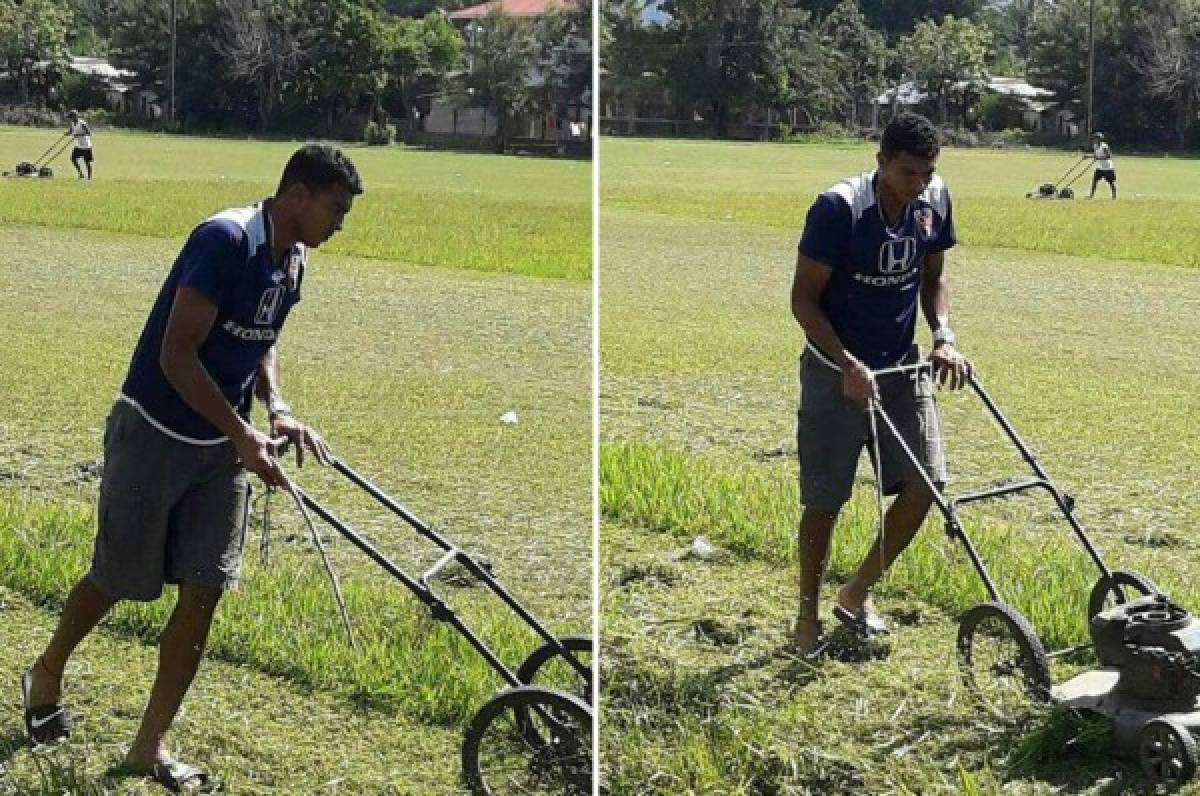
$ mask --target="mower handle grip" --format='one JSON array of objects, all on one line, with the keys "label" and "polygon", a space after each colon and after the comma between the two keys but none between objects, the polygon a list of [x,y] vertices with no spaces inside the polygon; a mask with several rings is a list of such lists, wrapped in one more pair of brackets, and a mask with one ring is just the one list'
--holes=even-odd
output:
[{"label": "mower handle grip", "polygon": [[270,443],[272,448],[272,452],[275,457],[281,457],[286,454],[291,445],[291,439],[286,436],[281,436],[277,438],[271,439]]}]

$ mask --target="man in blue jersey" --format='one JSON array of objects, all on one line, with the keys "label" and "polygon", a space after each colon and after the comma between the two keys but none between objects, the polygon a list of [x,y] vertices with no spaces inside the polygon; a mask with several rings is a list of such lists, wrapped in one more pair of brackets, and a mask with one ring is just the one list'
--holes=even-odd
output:
[{"label": "man in blue jersey", "polygon": [[[831,533],[841,507],[850,497],[857,464],[868,437],[868,400],[879,400],[930,477],[939,486],[946,478],[939,423],[928,371],[875,376],[873,372],[919,361],[914,341],[919,305],[933,332],[932,369],[942,383],[957,390],[965,381],[969,366],[957,350],[949,322],[943,253],[956,243],[948,190],[935,172],[940,146],[935,128],[922,116],[902,113],[883,130],[876,170],[844,180],[818,196],[808,213],[799,249],[791,297],[793,315],[803,329],[808,342],[800,364],[801,399],[797,416],[802,510],[798,539],[799,606],[794,632],[797,650],[805,654],[816,648],[820,637],[817,597],[829,553]],[[885,494],[895,496],[885,516],[882,552],[878,538],[851,579],[837,592],[832,615],[863,635],[878,634],[888,630],[870,602],[870,588],[912,539],[933,502],[928,488],[881,421],[878,436]]]},{"label": "man in blue jersey", "polygon": [[157,600],[165,583],[179,584],[175,608],[161,635],[158,671],[139,731],[124,760],[128,770],[148,773],[171,789],[203,783],[206,773],[172,758],[163,740],[197,671],[218,600],[239,579],[249,495],[248,470],[272,486],[284,483],[269,436],[249,424],[252,393],[267,406],[271,435],[288,437],[296,446],[298,465],[306,448],[325,464],[330,452],[319,434],[295,418],[281,396],[276,343],[289,312],[300,299],[308,248],[316,248],[338,231],[362,187],[355,167],[336,147],[311,143],[295,152],[286,165],[274,196],[252,206],[223,211],[195,228],[172,267],[148,317],[119,396],[107,420],[104,438],[104,468],[97,511],[97,532],[91,569],[71,590],[53,638],[22,679],[26,729],[34,743],[56,742],[69,735],[69,719],[61,701],[62,675],[70,654],[119,599]]}]

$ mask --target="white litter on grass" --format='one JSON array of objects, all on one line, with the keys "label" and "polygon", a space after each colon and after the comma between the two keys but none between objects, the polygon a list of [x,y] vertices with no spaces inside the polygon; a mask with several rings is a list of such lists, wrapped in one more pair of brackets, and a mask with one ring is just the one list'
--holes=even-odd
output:
[{"label": "white litter on grass", "polygon": [[508,425],[517,425],[519,421],[518,413],[514,410],[509,410],[500,416],[501,423]]},{"label": "white litter on grass", "polygon": [[703,536],[698,536],[693,540],[689,551],[691,556],[700,560],[708,560],[715,554],[716,548]]}]

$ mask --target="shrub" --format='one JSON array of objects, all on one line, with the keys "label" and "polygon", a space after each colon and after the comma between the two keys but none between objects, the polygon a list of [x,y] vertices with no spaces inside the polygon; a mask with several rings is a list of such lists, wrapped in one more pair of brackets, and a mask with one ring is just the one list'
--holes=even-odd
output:
[{"label": "shrub", "polygon": [[364,133],[364,142],[369,145],[373,146],[380,145],[390,145],[395,142],[396,134],[396,129],[394,125],[386,124],[379,124],[373,121],[367,123]]}]

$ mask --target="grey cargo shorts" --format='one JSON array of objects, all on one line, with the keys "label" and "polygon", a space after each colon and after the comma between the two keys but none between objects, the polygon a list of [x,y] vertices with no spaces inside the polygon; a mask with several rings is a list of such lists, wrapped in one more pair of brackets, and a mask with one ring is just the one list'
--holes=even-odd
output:
[{"label": "grey cargo shorts", "polygon": [[[835,512],[850,498],[860,455],[865,445],[873,457],[873,446],[869,446],[869,426],[865,408],[854,405],[843,395],[843,374],[807,348],[800,361],[801,398],[798,412],[797,439],[800,463],[801,503],[814,509]],[[917,374],[889,374],[877,378],[877,386],[884,409],[935,485],[942,486],[947,480],[944,450],[938,413],[929,371],[923,368]],[[918,472],[881,419],[877,423],[885,494],[894,495],[903,481],[919,479]],[[913,364],[920,360],[915,345],[902,364]]]},{"label": "grey cargo shorts", "polygon": [[103,474],[97,508],[97,532],[89,578],[105,593],[116,598],[149,601],[159,598],[165,583],[188,583],[227,590],[235,586],[240,576],[249,500],[249,481],[231,442],[202,447],[171,438],[151,425],[133,405],[118,399],[111,411],[105,427]]}]

